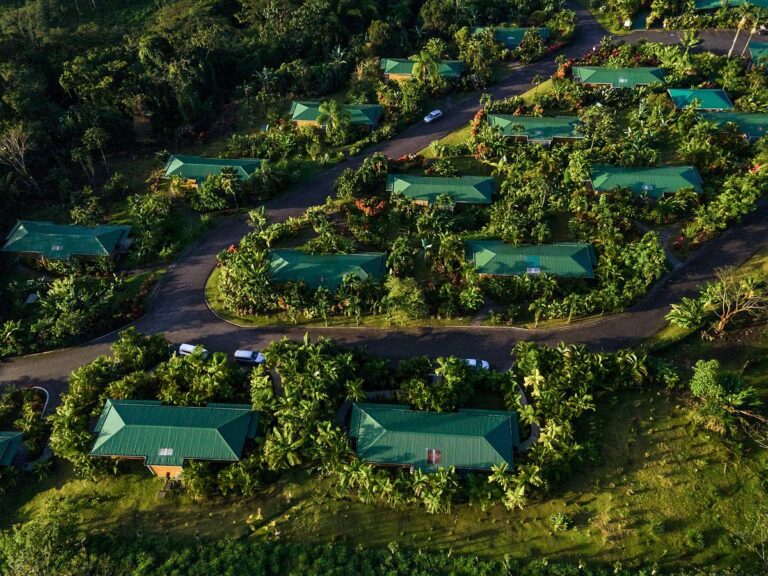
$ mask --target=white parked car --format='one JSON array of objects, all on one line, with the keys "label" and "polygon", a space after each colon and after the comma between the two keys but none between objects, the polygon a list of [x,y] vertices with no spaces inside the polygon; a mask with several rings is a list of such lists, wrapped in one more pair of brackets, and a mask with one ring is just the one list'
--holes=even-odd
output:
[{"label": "white parked car", "polygon": [[490,365],[488,361],[477,359],[464,359],[467,365],[473,368],[477,368],[485,370],[490,370]]},{"label": "white parked car", "polygon": [[179,346],[178,352],[180,356],[187,356],[193,354],[194,351],[199,348],[202,351],[203,357],[207,359],[210,355],[210,352],[200,345],[184,343]]},{"label": "white parked car", "polygon": [[237,350],[234,354],[235,361],[242,365],[255,366],[265,362],[265,358],[262,353],[250,350]]},{"label": "white parked car", "polygon": [[438,120],[443,117],[443,113],[441,110],[437,109],[432,111],[424,117],[424,122],[426,123],[430,123],[434,121]]}]

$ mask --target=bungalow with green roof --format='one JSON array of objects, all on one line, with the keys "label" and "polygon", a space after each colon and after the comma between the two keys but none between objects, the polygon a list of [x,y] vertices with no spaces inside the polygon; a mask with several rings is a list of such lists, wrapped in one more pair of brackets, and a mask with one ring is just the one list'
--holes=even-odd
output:
[{"label": "bungalow with green roof", "polygon": [[[378,125],[382,112],[382,106],[373,104],[347,104],[343,106],[350,114],[351,124],[357,126],[372,128]],[[319,125],[317,118],[320,116],[320,102],[294,101],[290,107],[291,121],[298,126],[307,125]]]},{"label": "bungalow with green roof", "polygon": [[7,467],[14,464],[22,446],[23,435],[21,432],[13,431],[0,431],[0,467]]},{"label": "bungalow with green roof", "polygon": [[514,462],[513,452],[519,445],[518,415],[514,412],[462,409],[454,413],[442,413],[411,410],[409,406],[400,405],[359,403],[352,406],[349,434],[355,451],[359,458],[368,463],[385,466],[410,467],[427,472],[449,467],[470,471],[490,471],[493,467],[505,464],[512,468]]},{"label": "bungalow with green roof", "polygon": [[582,84],[592,86],[610,86],[614,88],[634,88],[640,86],[646,86],[664,82],[664,70],[660,68],[648,67],[626,68],[613,68],[586,66],[574,66],[573,71],[574,78]]},{"label": "bungalow with green roof", "polygon": [[[697,11],[719,10],[723,5],[723,0],[695,0],[694,5],[694,9]],[[738,7],[746,4],[761,8],[768,8],[768,0],[726,0],[728,8]]]},{"label": "bungalow with green roof", "polygon": [[[509,49],[516,49],[521,43],[526,33],[530,30],[535,30],[544,42],[549,38],[549,30],[545,27],[491,27],[494,35],[494,39]],[[481,27],[473,27],[471,30],[472,35],[480,35],[490,27]]]},{"label": "bungalow with green roof", "polygon": [[96,440],[90,454],[94,457],[104,457],[120,459],[142,459],[147,467],[158,477],[175,478],[181,474],[184,462],[189,460],[227,462],[238,462],[242,456],[246,441],[255,438],[260,415],[249,405],[227,404],[210,404],[205,407],[167,406],[152,400],[108,400],[95,427]]},{"label": "bungalow with green roof", "polygon": [[[406,80],[412,77],[415,61],[407,59],[399,59],[383,58],[381,60],[380,67],[383,73],[383,77],[385,81],[399,81]],[[438,63],[438,73],[441,77],[453,79],[460,77],[464,70],[465,66],[463,62],[456,60],[440,60]]]},{"label": "bungalow with green roof", "polygon": [[450,196],[455,203],[468,204],[491,204],[495,183],[492,177],[478,176],[446,177],[429,177],[406,174],[389,174],[387,178],[386,189],[389,193],[401,193],[407,198],[418,204],[427,205],[434,204],[438,197],[442,195]]},{"label": "bungalow with green roof", "polygon": [[557,141],[571,141],[584,138],[584,135],[578,132],[579,118],[575,116],[537,117],[519,116],[500,114],[489,114],[487,120],[490,126],[498,127],[504,136],[515,138],[544,145],[549,145]]},{"label": "bungalow with green roof", "polygon": [[696,104],[696,110],[707,111],[724,111],[733,109],[733,105],[725,91],[721,89],[669,89],[668,93],[672,100],[676,109],[680,110]]},{"label": "bungalow with green roof", "polygon": [[714,123],[720,127],[730,124],[734,124],[743,135],[750,141],[758,139],[766,135],[768,128],[768,113],[723,112],[721,113],[716,112],[714,113],[702,113],[701,116],[706,120]]},{"label": "bungalow with green roof", "polygon": [[372,279],[376,281],[382,278],[386,271],[386,253],[327,254],[313,254],[299,250],[280,249],[270,251],[270,280],[275,283],[302,282],[311,288],[323,287],[332,290],[340,286],[347,275],[351,275],[360,280]]},{"label": "bungalow with green roof", "polygon": [[607,192],[617,189],[629,189],[633,195],[640,197],[646,197],[657,200],[666,194],[673,194],[682,189],[691,188],[701,195],[702,191],[702,180],[696,168],[692,166],[623,167],[603,165],[594,165],[591,170],[590,178],[593,189],[600,192]]},{"label": "bungalow with green roof", "polygon": [[73,256],[85,259],[104,257],[114,258],[127,250],[130,245],[130,226],[98,226],[90,227],[82,226],[60,225],[42,221],[19,221],[7,236],[6,242],[0,251],[51,260],[68,260]]},{"label": "bungalow with green roof", "polygon": [[749,58],[753,65],[762,65],[768,63],[768,42],[762,41],[750,41],[748,45]]},{"label": "bungalow with green roof", "polygon": [[563,278],[583,278],[590,279],[594,277],[593,269],[598,261],[592,244],[580,243],[560,243],[544,245],[529,245],[515,246],[499,240],[472,240],[466,242],[467,250],[467,260],[473,262],[479,275],[484,276],[518,276],[543,274]]},{"label": "bungalow with green roof", "polygon": [[232,168],[243,181],[249,179],[262,165],[262,160],[249,158],[235,159],[208,158],[195,156],[181,155],[171,155],[165,167],[165,178],[179,177],[191,186],[199,186],[211,175],[215,176],[220,174],[224,168]]}]

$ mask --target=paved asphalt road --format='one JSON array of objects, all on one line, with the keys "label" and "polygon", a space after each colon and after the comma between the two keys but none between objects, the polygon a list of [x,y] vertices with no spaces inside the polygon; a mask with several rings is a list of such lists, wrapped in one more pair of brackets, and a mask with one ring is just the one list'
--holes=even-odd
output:
[{"label": "paved asphalt road", "polygon": [[[367,346],[372,352],[393,358],[402,358],[417,354],[481,357],[501,368],[510,365],[509,349],[520,339],[555,344],[561,342],[580,342],[596,349],[612,349],[636,345],[662,327],[669,304],[694,293],[699,285],[711,278],[715,268],[724,265],[738,265],[747,259],[763,244],[768,232],[768,205],[763,205],[746,221],[712,242],[664,280],[648,297],[624,314],[552,331],[473,327],[400,330],[386,330],[362,328],[313,328],[309,331],[313,337],[325,335],[345,344]],[[239,347],[259,348],[283,336],[302,338],[307,328],[265,329],[240,328],[222,321],[209,311],[204,300],[204,287],[219,251],[237,242],[248,230],[244,217],[238,216],[223,222],[203,239],[186,250],[175,262],[158,287],[147,315],[136,323],[137,330],[146,333],[163,333],[174,343],[188,342],[201,343],[211,350],[232,351]],[[75,348],[16,359],[0,365],[0,383],[43,386],[50,389],[54,406],[71,370],[107,352],[114,335],[108,335],[91,343]],[[366,151],[366,155],[376,151],[395,157],[417,152],[433,141],[466,124],[475,114],[480,93],[452,97],[443,107],[445,118],[439,123],[414,125],[394,139]],[[272,221],[300,215],[308,206],[321,203],[331,194],[333,182],[344,168],[358,166],[362,158],[345,161],[268,203],[267,207]],[[490,91],[495,99],[524,93],[530,86],[534,75],[549,77],[556,69],[553,57],[515,70]],[[576,6],[578,21],[576,38],[563,52],[570,57],[579,57],[596,45],[606,33],[585,9]],[[733,38],[733,32],[712,31],[703,33],[704,42],[698,49],[727,52]],[[642,38],[669,43],[680,40],[677,32],[652,31],[633,34],[623,38],[634,42]]]}]

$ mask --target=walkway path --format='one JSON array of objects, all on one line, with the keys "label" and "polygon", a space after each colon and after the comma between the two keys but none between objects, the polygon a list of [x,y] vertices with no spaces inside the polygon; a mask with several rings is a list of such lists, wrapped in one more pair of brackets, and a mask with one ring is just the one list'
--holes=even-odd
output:
[{"label": "walkway path", "polygon": [[[302,338],[307,331],[314,337],[327,336],[347,345],[366,345],[371,352],[393,358],[403,358],[418,354],[482,357],[498,368],[509,366],[509,350],[519,339],[546,343],[581,342],[595,349],[613,349],[636,345],[661,328],[669,305],[684,296],[693,294],[700,284],[711,278],[717,266],[741,264],[760,247],[768,236],[768,209],[763,205],[743,223],[709,244],[683,266],[675,270],[641,302],[623,314],[596,322],[547,331],[499,327],[426,328],[407,330],[386,330],[366,328],[240,328],[220,320],[207,307],[204,297],[205,283],[214,266],[216,253],[239,241],[248,230],[244,216],[238,216],[221,223],[211,233],[181,254],[163,278],[152,300],[149,313],[135,324],[142,333],[163,333],[173,342],[203,343],[210,350],[231,351],[241,347],[259,348],[280,337]],[[52,392],[52,403],[56,405],[71,370],[109,351],[109,344],[116,337],[112,334],[80,347],[17,359],[0,365],[0,382],[44,386]],[[445,119],[438,123],[414,125],[394,139],[366,151],[366,155],[378,151],[392,158],[417,152],[433,141],[466,124],[476,112],[479,92],[452,102],[445,110]],[[331,192],[333,183],[344,168],[357,166],[363,159],[356,157],[327,170],[308,182],[267,203],[269,217],[273,222],[301,214],[309,206],[322,203]],[[546,60],[517,68],[489,92],[497,99],[521,94],[530,88],[536,74],[546,77],[556,71],[554,56]],[[599,43],[605,32],[585,9],[574,6],[577,12],[577,35],[563,53],[570,57],[579,57]],[[730,47],[733,32],[708,32],[700,49],[724,52]],[[622,38],[633,42],[645,38],[668,43],[678,42],[677,32],[641,32]]]}]

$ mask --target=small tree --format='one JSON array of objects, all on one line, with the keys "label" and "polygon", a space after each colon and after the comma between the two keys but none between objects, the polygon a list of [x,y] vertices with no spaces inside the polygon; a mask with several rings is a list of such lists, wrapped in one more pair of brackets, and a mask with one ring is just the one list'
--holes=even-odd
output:
[{"label": "small tree", "polygon": [[387,290],[387,294],[384,300],[384,305],[388,319],[391,323],[403,325],[409,321],[424,317],[428,312],[422,291],[417,281],[413,278],[402,279],[392,276],[387,279],[385,286]]},{"label": "small tree", "polygon": [[720,335],[735,318],[743,316],[757,317],[765,315],[768,310],[768,297],[764,280],[753,275],[747,276],[739,276],[733,268],[724,268],[716,270],[717,281],[706,288],[702,295],[706,303],[714,308],[716,320],[713,324],[713,330]]},{"label": "small tree", "polygon": [[738,430],[745,419],[756,419],[762,422],[766,422],[764,418],[749,409],[758,404],[757,394],[754,388],[746,386],[739,375],[722,370],[720,364],[717,360],[700,360],[695,364],[694,373],[689,385],[691,393],[698,401],[695,414],[695,419],[708,429],[723,435],[733,434]]},{"label": "small tree", "polygon": [[350,136],[351,122],[351,116],[349,111],[341,104],[335,100],[328,100],[321,103],[319,107],[319,114],[316,121],[321,125],[325,127],[327,138],[335,145],[341,145],[347,142]]},{"label": "small tree", "polygon": [[239,200],[244,194],[243,183],[232,167],[224,167],[219,175],[209,175],[206,179],[195,191],[192,197],[191,204],[194,209],[200,211],[222,210],[233,205],[236,209],[239,205]]}]

